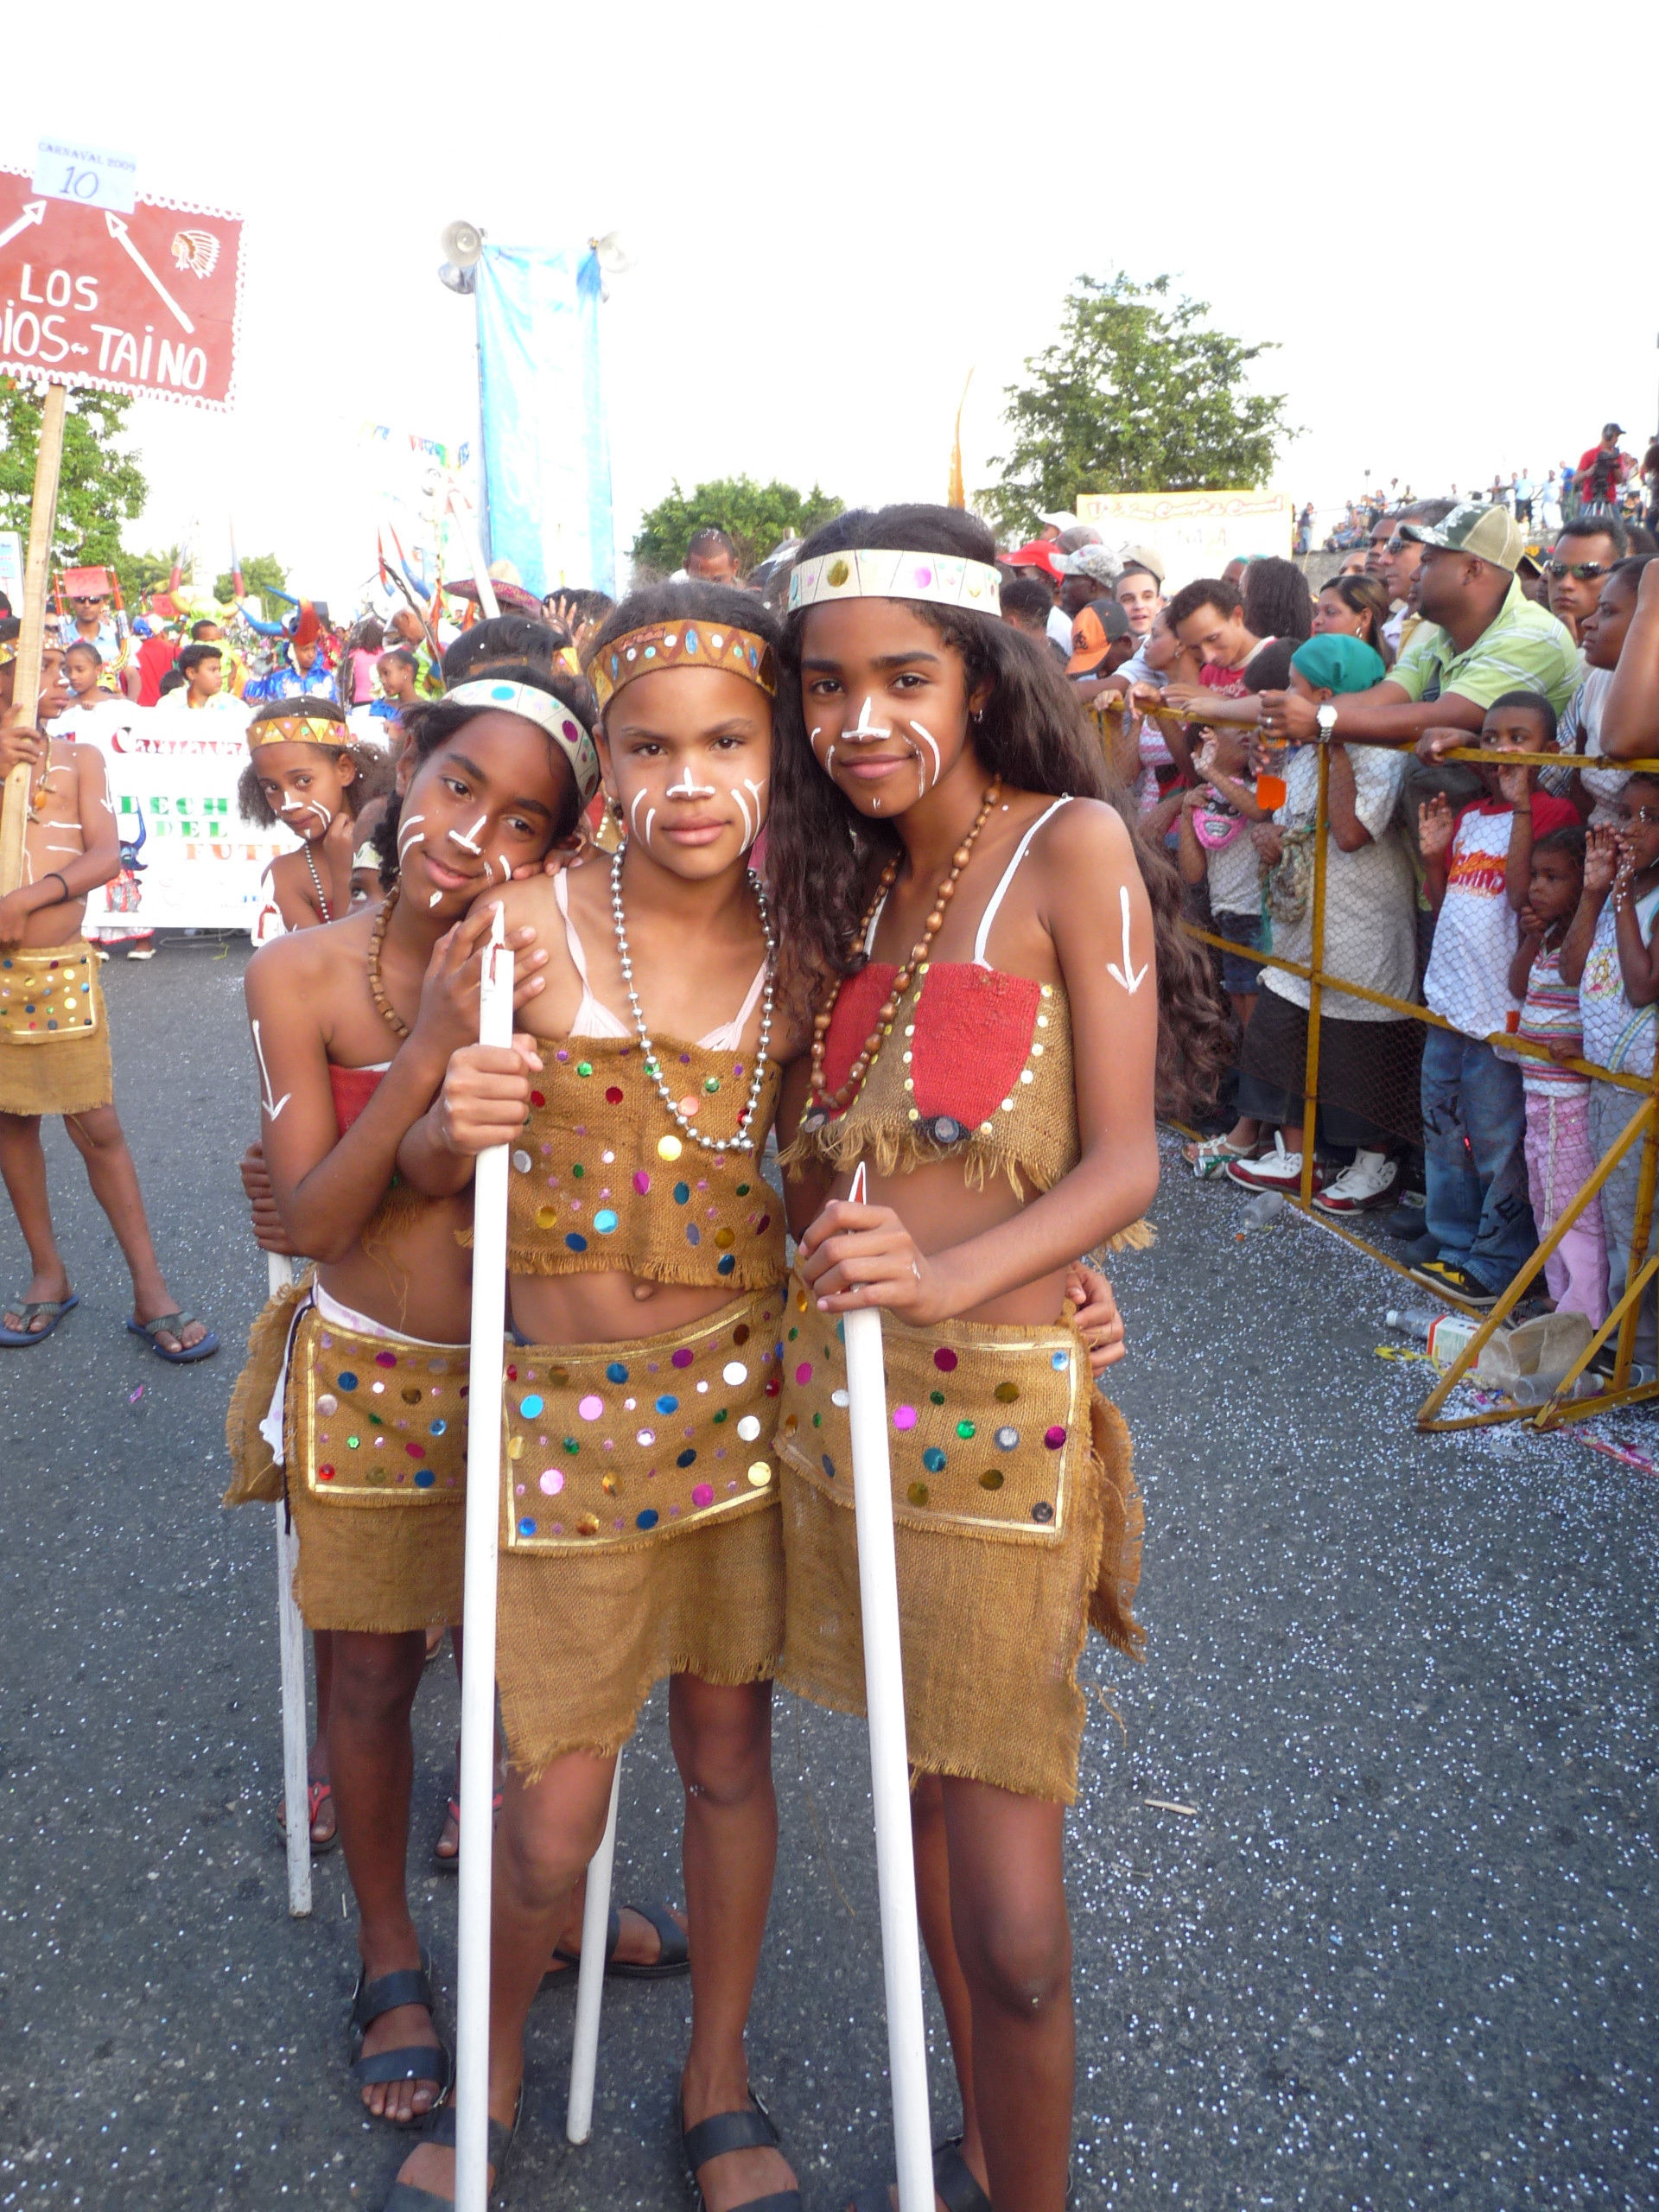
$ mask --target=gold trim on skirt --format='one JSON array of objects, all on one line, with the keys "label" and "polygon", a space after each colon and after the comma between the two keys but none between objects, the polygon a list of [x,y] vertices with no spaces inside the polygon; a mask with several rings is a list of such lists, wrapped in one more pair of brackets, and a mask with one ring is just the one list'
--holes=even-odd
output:
[{"label": "gold trim on skirt", "polygon": [[107,1019],[96,954],[83,938],[65,945],[0,952],[0,1112],[22,1116],[71,1116],[113,1103],[112,1066]]},{"label": "gold trim on skirt", "polygon": [[513,1765],[533,1781],[559,1756],[579,1748],[609,1756],[626,1740],[654,1682],[678,1671],[725,1685],[765,1680],[772,1671],[783,1629],[783,1563],[770,1436],[779,1396],[777,1359],[781,1286],[737,1299],[697,1325],[611,1344],[515,1347],[508,1351],[497,1668],[504,1725]]},{"label": "gold trim on skirt", "polygon": [[[1129,1606],[1138,1576],[1141,1516],[1122,1415],[1092,1387],[1086,1347],[1068,1319],[1046,1328],[1001,1327],[954,1320],[923,1330],[882,1316],[909,1758],[917,1770],[982,1781],[1021,1794],[1072,1802],[1086,1707],[1075,1669],[1090,1621],[1120,1648],[1138,1656],[1141,1637]],[[864,1713],[865,1688],[844,1351],[838,1323],[817,1313],[804,1286],[791,1279],[778,1438],[786,1568],[786,1632],[777,1677],[788,1688],[835,1710]]]}]

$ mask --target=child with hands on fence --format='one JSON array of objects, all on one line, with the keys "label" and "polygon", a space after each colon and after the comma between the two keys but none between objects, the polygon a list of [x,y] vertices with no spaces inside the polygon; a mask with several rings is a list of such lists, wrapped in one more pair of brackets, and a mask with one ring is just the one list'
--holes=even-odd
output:
[{"label": "child with hands on fence", "polygon": [[[1659,963],[1654,928],[1659,915],[1659,776],[1633,772],[1613,802],[1618,825],[1588,831],[1582,893],[1562,946],[1559,965],[1563,982],[1578,987],[1585,1060],[1613,1072],[1646,1077],[1653,1072]],[[1606,1255],[1608,1308],[1618,1303],[1629,1280],[1643,1147],[1639,1141],[1629,1147],[1603,1184],[1600,1198]],[[1591,1089],[1590,1135],[1598,1162],[1605,1157],[1641,1105],[1643,1094],[1598,1079]],[[1659,1338],[1651,1284],[1638,1301],[1634,1356],[1647,1378],[1659,1364]]]},{"label": "child with hands on fence", "polygon": [[[1516,1034],[1546,1048],[1548,1059],[1529,1057],[1521,1062],[1526,1124],[1525,1150],[1532,1209],[1541,1240],[1548,1236],[1593,1167],[1590,1079],[1563,1063],[1582,1057],[1583,1041],[1579,990],[1560,974],[1561,948],[1583,892],[1586,833],[1575,825],[1550,830],[1530,847],[1527,896],[1520,914],[1520,938],[1509,980],[1511,995],[1522,1001]],[[1599,1196],[1582,1208],[1545,1265],[1547,1287],[1557,1310],[1580,1312],[1598,1326],[1605,1313],[1606,1265]],[[1516,866],[1512,842],[1510,868],[1512,895]]]},{"label": "child with hands on fence", "polygon": [[[1454,812],[1443,792],[1419,804],[1419,837],[1427,895],[1437,915],[1433,946],[1424,979],[1424,1001],[1451,1027],[1428,1028],[1424,1039],[1422,1079],[1427,1237],[1435,1249],[1413,1270],[1422,1282],[1477,1305],[1492,1305],[1530,1252],[1535,1241],[1526,1158],[1527,1126],[1521,1069],[1490,1041],[1510,1028],[1516,1001],[1510,976],[1519,943],[1518,913],[1529,892],[1533,837],[1578,823],[1571,803],[1534,788],[1536,772],[1519,764],[1495,764],[1479,771],[1485,796]],[[1481,743],[1491,749],[1542,754],[1556,750],[1554,710],[1543,693],[1522,690],[1503,694],[1484,711]],[[1439,759],[1446,732],[1429,731],[1419,744],[1422,759]]]}]

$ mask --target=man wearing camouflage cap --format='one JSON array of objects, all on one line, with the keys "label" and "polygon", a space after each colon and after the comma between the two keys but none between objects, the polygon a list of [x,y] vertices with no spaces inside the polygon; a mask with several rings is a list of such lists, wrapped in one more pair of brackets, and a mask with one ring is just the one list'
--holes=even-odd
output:
[{"label": "man wearing camouflage cap", "polygon": [[1263,693],[1262,726],[1269,735],[1306,743],[1323,734],[1363,744],[1410,746],[1433,729],[1430,754],[1475,741],[1488,707],[1507,691],[1526,688],[1545,695],[1560,715],[1583,679],[1577,645],[1554,614],[1526,597],[1514,573],[1524,549],[1523,532],[1506,509],[1465,503],[1455,506],[1440,521],[1403,524],[1399,535],[1423,546],[1417,599],[1422,619],[1387,679],[1362,693],[1347,695],[1321,709],[1300,693]]},{"label": "man wearing camouflage cap", "polygon": [[1096,597],[1109,596],[1120,567],[1116,556],[1099,543],[1089,543],[1063,556],[1058,564],[1060,571],[1059,607],[1069,620],[1073,620],[1080,611]]}]

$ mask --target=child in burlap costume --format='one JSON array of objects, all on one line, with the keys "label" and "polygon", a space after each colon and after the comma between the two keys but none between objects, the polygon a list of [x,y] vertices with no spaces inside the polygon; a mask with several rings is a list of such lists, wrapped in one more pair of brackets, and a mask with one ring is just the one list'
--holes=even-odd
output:
[{"label": "child in burlap costume", "polygon": [[[935,2165],[939,2190],[954,2204],[1061,2208],[1067,2196],[1071,2065],[1070,1944],[1060,1865],[1065,1805],[1074,1799],[1085,1706],[1075,1669],[1090,1623],[1131,1654],[1141,1516],[1122,1417],[1091,1387],[1089,1349],[1066,1294],[1077,1248],[1147,1238],[1139,1217],[1156,1187],[1155,1079],[1182,1060],[1196,1077],[1221,1063],[1225,1028],[1177,927],[1179,893],[1166,860],[1137,845],[1091,732],[1039,647],[1000,621],[992,534],[966,513],[920,507],[843,515],[809,539],[791,579],[771,855],[785,946],[824,977],[810,1060],[785,1098],[791,1224],[800,1236],[785,1322],[779,1438],[788,1607],[779,1680],[829,1707],[863,1711],[863,1662],[841,1313],[882,1307],[908,1747],[915,1768],[918,1902],[963,2088],[963,2133]],[[868,1204],[846,1196],[857,1162],[868,1168]]]},{"label": "child in burlap costume", "polygon": [[[461,1620],[470,1268],[460,1236],[471,1216],[467,1198],[423,1195],[397,1178],[397,1147],[437,1095],[452,1051],[477,1031],[480,952],[493,918],[478,894],[542,857],[578,818],[581,764],[593,762],[583,689],[523,668],[503,675],[512,712],[474,685],[419,713],[397,772],[404,800],[384,834],[385,905],[281,938],[255,955],[245,982],[271,1197],[291,1248],[319,1255],[307,1286],[273,1301],[256,1325],[228,1424],[236,1477],[228,1499],[285,1497],[300,1539],[296,1594],[308,1627],[331,1632],[330,1769],[342,1843],[359,1910],[355,2079],[372,2113],[405,2125],[442,2101],[451,2075],[404,1879],[412,1756],[409,1716],[425,1657],[426,1629]],[[541,961],[524,931],[517,938],[520,1000],[539,990]],[[273,747],[295,745],[280,717],[249,727],[257,761],[263,728]]]},{"label": "child in burlap costume", "polygon": [[[30,769],[22,885],[0,899],[0,1170],[28,1247],[32,1273],[28,1287],[7,1299],[0,1321],[0,1346],[35,1347],[79,1302],[54,1233],[41,1128],[42,1116],[59,1116],[86,1166],[89,1181],[122,1247],[133,1282],[134,1312],[127,1325],[164,1358],[184,1364],[212,1356],[219,1340],[197,1317],[180,1312],[158,1265],[130,1154],[113,1104],[111,1046],[97,953],[80,933],[87,894],[118,874],[120,853],[100,755],[91,747],[52,741],[12,704],[19,623],[0,623],[0,782],[20,764]],[[59,652],[44,652],[37,714],[48,721],[64,702]]]}]

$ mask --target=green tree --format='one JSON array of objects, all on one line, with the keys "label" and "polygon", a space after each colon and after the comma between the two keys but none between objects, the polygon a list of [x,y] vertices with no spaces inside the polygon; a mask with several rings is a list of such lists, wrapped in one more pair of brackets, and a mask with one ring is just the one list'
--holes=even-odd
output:
[{"label": "green tree", "polygon": [[[273,591],[284,592],[287,588],[286,571],[274,553],[251,556],[241,563],[241,575],[246,594],[263,597]],[[230,570],[218,575],[213,585],[216,600],[228,605],[233,594],[233,575]],[[281,611],[281,603],[266,601],[265,619],[276,620]]]},{"label": "green tree", "polygon": [[124,595],[135,608],[144,593],[165,589],[175,563],[181,558],[181,549],[175,545],[158,552],[143,552],[124,549],[119,557],[118,569]]},{"label": "green tree", "polygon": [[[138,514],[147,497],[147,482],[135,458],[116,445],[132,401],[126,396],[86,389],[72,389],[68,397],[53,554],[54,565],[119,564],[121,525]],[[39,394],[10,378],[0,377],[0,527],[18,531],[27,544],[42,407]]]},{"label": "green tree", "polygon": [[1104,281],[1082,276],[1067,296],[1059,340],[1025,364],[1028,381],[1008,388],[1005,418],[1015,433],[1010,451],[992,460],[1002,480],[978,494],[977,504],[1002,528],[1024,537],[1037,527],[1039,512],[1073,510],[1078,493],[1254,487],[1266,481],[1281,442],[1293,433],[1283,415],[1284,394],[1263,395],[1249,388],[1246,371],[1272,346],[1249,344],[1205,327],[1207,303],[1172,296],[1167,276],[1139,284],[1121,271]]},{"label": "green tree", "polygon": [[688,541],[697,529],[711,525],[724,530],[737,544],[741,569],[747,574],[785,538],[804,535],[842,510],[845,502],[823,492],[817,483],[806,494],[777,480],[762,486],[745,476],[702,483],[684,494],[675,480],[670,494],[644,515],[630,552],[637,568],[660,576],[670,575],[682,566]]}]

